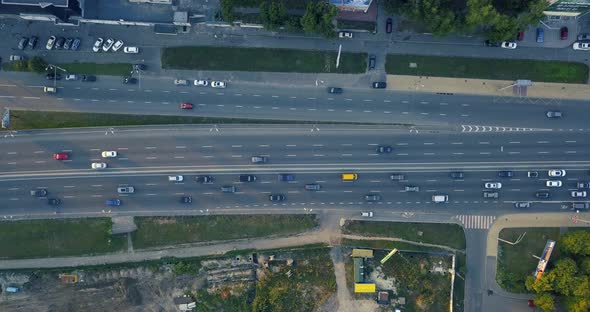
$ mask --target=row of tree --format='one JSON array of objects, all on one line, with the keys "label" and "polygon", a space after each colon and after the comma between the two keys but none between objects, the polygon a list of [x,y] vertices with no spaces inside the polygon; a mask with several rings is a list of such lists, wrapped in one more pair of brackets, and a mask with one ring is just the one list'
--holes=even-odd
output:
[{"label": "row of tree", "polygon": [[[518,31],[522,31],[530,25],[537,25],[543,16],[543,11],[549,5],[547,0],[498,1],[486,0],[465,0],[465,2],[459,2],[455,0],[385,0],[384,5],[387,12],[391,14],[400,14],[426,27],[428,31],[438,36],[445,36],[452,32],[465,33],[483,32],[488,39],[494,42],[513,39]],[[502,7],[495,6],[495,3],[502,3]]]},{"label": "row of tree", "polygon": [[560,300],[569,312],[585,312],[590,311],[590,232],[582,230],[577,231],[568,231],[561,237],[557,243],[561,251],[565,256],[558,260],[553,267],[545,272],[539,280],[535,280],[534,276],[529,276],[526,281],[526,288],[535,293],[534,303],[544,311],[554,311],[556,304],[556,300]]}]

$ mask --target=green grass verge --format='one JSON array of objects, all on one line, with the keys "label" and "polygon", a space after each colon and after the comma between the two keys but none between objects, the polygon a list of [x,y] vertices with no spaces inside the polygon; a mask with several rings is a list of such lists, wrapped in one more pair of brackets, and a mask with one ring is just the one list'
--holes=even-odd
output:
[{"label": "green grass verge", "polygon": [[317,227],[316,215],[229,215],[227,216],[187,217],[136,217],[135,221],[139,229],[132,234],[134,248],[139,249],[160,246],[204,241],[238,239],[245,238],[292,234],[301,232]]},{"label": "green grass verge", "polygon": [[169,69],[208,70],[266,72],[288,72],[311,73],[364,73],[366,69],[367,53],[349,53],[345,52],[341,54],[339,68],[335,67],[337,52],[284,49],[258,48],[214,47],[173,47],[162,49],[162,68]]},{"label": "green grass verge", "polygon": [[[560,228],[506,228],[499,233],[499,237],[508,241],[514,242],[522,233],[527,232],[522,241],[515,245],[512,245],[498,241],[498,251],[496,280],[503,289],[512,292],[523,293],[527,292],[525,286],[526,277],[533,274],[538,263],[538,259],[534,258],[533,255],[540,256],[548,239],[557,241],[560,236]],[[559,248],[555,248],[549,263],[554,263],[560,256]]]},{"label": "green grass verge", "polygon": [[349,221],[342,229],[343,233],[348,234],[354,234],[366,236],[371,236],[394,237],[412,241],[446,246],[457,249],[465,249],[465,235],[462,227],[456,224],[430,223],[394,222],[355,221]]},{"label": "green grass verge", "polygon": [[124,76],[128,76],[132,70],[132,65],[128,63],[108,63],[104,64],[94,63],[65,63],[57,65],[67,70],[69,73],[82,74],[101,75]]},{"label": "green grass verge", "polygon": [[95,218],[90,219],[39,220],[6,222],[0,223],[0,258],[5,259],[53,257],[98,254],[120,251],[127,248],[127,238],[121,235],[111,236],[112,221],[108,218]]},{"label": "green grass verge", "polygon": [[[582,63],[574,62],[527,60],[482,58],[452,57],[387,54],[386,69],[387,74],[422,76],[468,78],[502,80],[508,80],[527,79],[536,82],[577,83],[585,84],[588,79],[588,66]],[[410,68],[409,63],[416,63],[418,68]]]}]

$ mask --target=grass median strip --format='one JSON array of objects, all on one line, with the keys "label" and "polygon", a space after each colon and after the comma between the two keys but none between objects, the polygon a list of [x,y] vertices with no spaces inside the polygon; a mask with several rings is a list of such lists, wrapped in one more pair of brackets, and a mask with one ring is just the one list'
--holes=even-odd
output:
[{"label": "grass median strip", "polygon": [[575,62],[549,61],[517,59],[472,58],[466,57],[454,57],[387,54],[386,70],[387,74],[402,75],[481,79],[504,80],[528,79],[537,82],[568,83],[578,83],[585,84],[588,79],[588,66],[582,63]]},{"label": "grass median strip", "polygon": [[456,249],[464,250],[466,246],[465,235],[462,227],[456,224],[429,223],[392,222],[356,221],[348,221],[343,228],[343,234],[354,234],[366,236],[387,237],[391,237],[398,238],[410,241],[447,246]]},{"label": "grass median strip", "polygon": [[68,73],[79,74],[100,75],[123,76],[128,76],[132,70],[132,65],[127,63],[107,63],[103,64],[95,63],[65,63],[57,65],[60,67],[68,71]]},{"label": "grass median strip", "polygon": [[132,235],[134,247],[138,249],[168,245],[209,241],[220,240],[241,239],[246,238],[293,234],[312,229],[318,225],[315,215],[225,215],[223,216],[191,217],[148,217],[134,218],[138,228]]},{"label": "grass median strip", "polygon": [[364,73],[366,69],[367,53],[342,53],[338,69],[336,66],[336,60],[338,55],[337,51],[317,51],[282,49],[260,48],[212,47],[174,47],[162,49],[162,68],[167,69],[210,70],[231,71],[276,72],[321,73]]},{"label": "grass median strip", "polygon": [[[224,118],[189,116],[138,115],[120,114],[87,113],[67,112],[32,111],[20,110],[11,110],[11,130],[43,129],[58,128],[95,127],[99,127],[147,125],[184,124],[214,124],[218,125],[229,124],[332,124],[336,125],[341,124],[351,124],[366,125],[375,123],[330,122],[297,121],[293,120],[254,119],[236,118]],[[411,124],[388,124],[390,125],[411,126]]]},{"label": "grass median strip", "polygon": [[125,236],[111,236],[112,221],[107,218],[95,218],[91,219],[40,220],[0,222],[0,259],[32,258],[100,254],[120,251],[127,248],[127,240]]}]

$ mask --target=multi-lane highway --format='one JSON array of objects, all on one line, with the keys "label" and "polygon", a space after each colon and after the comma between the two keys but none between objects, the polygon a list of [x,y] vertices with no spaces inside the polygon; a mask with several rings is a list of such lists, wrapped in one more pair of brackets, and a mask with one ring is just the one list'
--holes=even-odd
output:
[{"label": "multi-lane highway", "polygon": [[[61,199],[60,212],[98,212],[105,208],[105,200],[118,197],[124,203],[116,210],[122,212],[202,209],[251,209],[268,207],[303,208],[338,207],[354,211],[375,210],[427,211],[441,209],[467,214],[496,214],[514,211],[513,202],[530,201],[535,211],[558,211],[568,208],[572,200],[568,191],[576,189],[576,182],[589,180],[588,144],[583,133],[573,132],[564,140],[562,133],[550,131],[506,134],[438,132],[434,133],[410,133],[405,129],[383,127],[325,126],[319,131],[311,132],[309,126],[222,126],[217,131],[201,126],[136,128],[118,128],[114,134],[105,135],[104,129],[39,131],[20,133],[15,137],[3,139],[0,157],[0,196],[9,200],[2,210],[5,215],[52,209],[44,198],[33,198],[28,191],[43,187],[49,191],[48,197]],[[547,170],[552,168],[566,169],[562,188],[546,188]],[[484,182],[498,181],[503,184],[497,199],[483,198]],[[115,191],[118,185],[133,185],[136,189],[136,194],[120,195]],[[431,198],[433,194],[449,194],[449,204],[433,204]],[[344,172],[357,172],[360,178],[354,182],[342,182],[340,174]],[[250,157],[255,155],[269,156],[269,163],[261,165],[250,164]],[[202,174],[212,175],[215,180],[213,184],[199,184],[193,178]],[[239,183],[239,174],[255,174],[259,179],[251,183]],[[293,173],[296,181],[278,182],[278,173]],[[235,185],[238,191],[233,195],[220,192],[221,185]],[[317,183],[323,187],[319,192],[304,191],[305,183]],[[285,202],[269,202],[268,195],[277,193],[286,195]],[[53,160],[52,154],[65,151],[72,157],[65,161]],[[392,145],[393,151],[388,154],[375,153],[378,145]],[[105,162],[109,167],[104,170],[90,170],[91,162]],[[180,174],[186,177],[184,182],[168,182],[168,174]],[[511,178],[499,178],[498,170],[514,170],[515,176]],[[365,202],[365,194],[380,194],[382,199],[375,202]],[[101,151],[118,151],[117,158],[101,158]],[[539,191],[549,191],[552,197],[540,200],[533,195]],[[464,171],[464,179],[450,179],[450,171]],[[403,173],[406,177],[401,181],[390,181],[391,173]],[[193,204],[180,204],[180,196],[193,196]],[[527,178],[527,171],[539,171],[539,178]],[[419,192],[405,192],[405,186],[419,186]]]},{"label": "multi-lane highway", "polygon": [[[355,88],[344,89],[344,94],[328,94],[326,86],[293,88],[282,86],[267,86],[260,84],[232,83],[225,89],[188,86],[173,86],[173,78],[166,79],[143,78],[141,85],[123,85],[120,77],[101,77],[94,83],[75,81],[58,81],[58,94],[48,95],[43,93],[42,86],[54,84],[40,76],[6,73],[0,81],[0,97],[5,107],[45,110],[88,112],[149,114],[224,117],[287,120],[360,122],[367,123],[392,123],[414,125],[451,125],[456,128],[469,130],[461,125],[479,125],[507,127],[512,130],[522,130],[526,128],[573,130],[588,130],[586,123],[586,105],[581,101],[520,100],[508,97],[503,98],[463,95],[443,95],[423,93],[400,92]],[[550,109],[561,109],[566,117],[549,121],[544,114]],[[186,102],[194,104],[194,110],[180,110],[180,104]]]}]

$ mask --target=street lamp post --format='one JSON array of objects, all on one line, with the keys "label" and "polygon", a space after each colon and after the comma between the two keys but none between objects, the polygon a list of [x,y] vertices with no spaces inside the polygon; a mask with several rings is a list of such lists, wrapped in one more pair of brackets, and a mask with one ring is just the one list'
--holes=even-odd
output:
[{"label": "street lamp post", "polygon": [[50,64],[48,64],[48,68],[53,68],[54,70],[54,88],[56,88],[57,73],[57,69],[64,72],[64,73],[68,72],[66,70],[56,65]]}]

